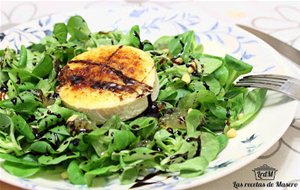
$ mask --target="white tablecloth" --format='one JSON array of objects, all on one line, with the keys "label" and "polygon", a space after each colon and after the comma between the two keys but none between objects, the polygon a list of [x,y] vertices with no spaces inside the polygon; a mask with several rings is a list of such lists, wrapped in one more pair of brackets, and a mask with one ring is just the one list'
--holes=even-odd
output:
[{"label": "white tablecloth", "polygon": [[[166,7],[170,9],[192,9],[198,11],[204,11],[209,15],[221,21],[236,23],[245,24],[266,32],[288,43],[296,48],[300,49],[300,2],[204,2],[189,1],[172,3],[164,1],[165,2],[152,2],[158,5]],[[201,186],[193,188],[193,190],[207,190],[236,189],[233,183],[256,183],[253,171],[253,169],[266,164],[277,169],[276,177],[276,181],[289,182],[297,183],[299,187],[285,189],[300,189],[300,105],[295,119],[291,126],[278,142],[268,151],[262,156],[245,167],[229,175],[217,180]],[[60,13],[68,11],[75,11],[81,9],[86,9],[96,4],[102,4],[102,6],[121,6],[126,3],[137,3],[143,7],[142,1],[100,2],[89,2],[85,1],[79,2],[68,2],[62,1],[50,2],[23,2],[2,2],[0,7],[1,15],[0,26],[2,31],[18,24],[26,22],[36,18],[42,17],[54,13]],[[241,187],[237,189],[284,189],[286,188],[270,187]],[[290,60],[283,59],[287,62]]]}]

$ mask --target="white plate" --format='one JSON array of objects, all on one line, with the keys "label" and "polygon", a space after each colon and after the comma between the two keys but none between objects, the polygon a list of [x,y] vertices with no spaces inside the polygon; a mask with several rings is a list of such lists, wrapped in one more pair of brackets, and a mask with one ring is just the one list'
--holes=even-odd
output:
[{"label": "white plate", "polygon": [[[92,31],[106,31],[116,29],[127,31],[132,25],[137,24],[141,26],[141,37],[144,39],[156,40],[160,35],[172,35],[181,33],[187,30],[195,30],[198,41],[204,44],[205,52],[217,55],[222,55],[228,53],[253,65],[254,67],[253,73],[277,73],[289,75],[293,75],[291,66],[280,62],[280,56],[271,48],[259,39],[248,33],[232,25],[219,22],[208,17],[199,12],[169,11],[163,8],[154,6],[148,7],[131,7],[115,8],[93,7],[92,9],[61,15],[56,15],[47,17],[24,24],[6,31],[2,35],[4,38],[0,45],[1,50],[7,46],[18,48],[22,44],[28,45],[32,42],[36,42],[47,34],[50,34],[54,23],[67,21],[68,17],[75,14],[81,15],[86,20]],[[175,189],[184,189],[200,185],[227,175],[241,168],[255,159],[271,147],[285,132],[292,120],[295,114],[298,102],[287,98],[277,93],[268,93],[266,102],[263,108],[254,120],[250,124],[238,131],[238,136],[230,141],[225,150],[219,155],[215,161],[211,162],[208,169],[204,175],[194,178],[184,179],[177,177],[168,178],[158,177],[149,180],[149,182],[157,182],[140,188],[145,189],[166,189],[170,190]],[[75,189],[128,189],[131,185],[123,186],[119,184],[118,180],[108,181],[106,185],[93,188],[89,188],[85,186],[74,186],[56,176],[38,176],[28,179],[18,178],[7,173],[1,168],[1,180],[8,183],[27,189],[46,189],[44,190]]]}]

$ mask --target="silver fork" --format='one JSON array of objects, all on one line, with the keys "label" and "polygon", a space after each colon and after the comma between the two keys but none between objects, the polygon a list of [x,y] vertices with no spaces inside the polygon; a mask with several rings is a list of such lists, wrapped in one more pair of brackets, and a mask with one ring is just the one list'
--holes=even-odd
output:
[{"label": "silver fork", "polygon": [[280,92],[294,99],[300,100],[300,80],[292,77],[282,75],[266,74],[261,74],[257,75],[252,75],[246,76],[242,78],[236,82],[236,86],[241,87],[246,87],[263,88]]}]

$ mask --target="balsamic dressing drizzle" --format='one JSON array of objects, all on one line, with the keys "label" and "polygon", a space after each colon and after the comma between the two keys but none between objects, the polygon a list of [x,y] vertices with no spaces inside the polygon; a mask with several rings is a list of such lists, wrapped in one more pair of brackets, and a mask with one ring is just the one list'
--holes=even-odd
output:
[{"label": "balsamic dressing drizzle", "polygon": [[4,92],[4,93],[8,92],[8,88],[5,84],[5,82],[0,88],[0,92]]},{"label": "balsamic dressing drizzle", "polygon": [[231,114],[230,112],[230,108],[228,107],[226,107],[226,118],[230,118]]},{"label": "balsamic dressing drizzle", "polygon": [[151,55],[156,56],[161,56],[163,54],[161,53],[160,53],[152,51],[153,52],[150,52]]},{"label": "balsamic dressing drizzle", "polygon": [[158,118],[160,117],[159,108],[157,104],[157,103],[152,101],[151,95],[150,93],[147,97],[148,103],[148,107],[146,109],[143,113],[144,116],[148,116]]},{"label": "balsamic dressing drizzle", "polygon": [[183,41],[182,40],[181,38],[179,41],[182,47],[181,53],[182,53],[185,45]]},{"label": "balsamic dressing drizzle", "polygon": [[162,152],[162,149],[160,148],[156,145],[155,144],[152,148],[152,150],[159,151],[157,152]]},{"label": "balsamic dressing drizzle", "polygon": [[20,99],[19,100],[23,103],[26,102],[19,96],[16,97]]},{"label": "balsamic dressing drizzle", "polygon": [[37,128],[32,128],[33,133],[35,137],[35,138],[39,138],[40,136],[39,132]]},{"label": "balsamic dressing drizzle", "polygon": [[210,88],[206,82],[204,80],[203,82],[203,86],[207,89],[205,90],[210,90]]},{"label": "balsamic dressing drizzle", "polygon": [[228,126],[230,126],[230,118],[231,114],[230,111],[230,107],[226,107],[226,117],[225,124]]},{"label": "balsamic dressing drizzle", "polygon": [[72,75],[70,78],[71,84],[73,85],[81,83],[84,79],[84,77],[82,76],[76,75]]},{"label": "balsamic dressing drizzle", "polygon": [[168,129],[167,127],[167,131],[171,134],[175,134],[174,133],[173,129],[169,127]]},{"label": "balsamic dressing drizzle", "polygon": [[139,49],[142,49],[143,51],[144,45],[141,41],[139,34],[138,34],[135,30],[133,35],[139,40]]},{"label": "balsamic dressing drizzle", "polygon": [[182,157],[185,159],[187,159],[187,153],[183,153],[185,154],[175,154],[169,158],[171,159],[169,160],[173,160],[177,158]]},{"label": "balsamic dressing drizzle", "polygon": [[13,98],[10,100],[13,104],[14,105],[18,104],[17,103],[17,98],[15,98],[17,97]]},{"label": "balsamic dressing drizzle", "polygon": [[201,145],[202,147],[201,142],[201,138],[200,137],[196,138],[192,137],[189,137],[185,140],[188,142],[194,142],[192,141],[197,142],[197,147],[196,152],[194,156],[195,157],[200,156],[201,150]]},{"label": "balsamic dressing drizzle", "polygon": [[[136,92],[133,85],[138,85],[143,88],[142,89],[143,92],[141,95],[140,93],[139,96],[144,96],[143,94],[144,93],[149,93],[152,89],[153,88],[144,83],[138,81],[132,78],[125,75],[119,70],[116,69],[112,67],[107,64],[103,63],[92,62],[87,60],[73,60],[68,63],[78,63],[96,66],[105,68],[109,70],[122,79],[122,81],[126,84],[124,85],[119,85],[115,83],[111,82],[103,81],[97,81],[92,84],[91,87],[95,89],[107,89],[115,92],[116,91],[124,91],[126,90],[132,92]],[[72,85],[81,83],[84,79],[82,76],[76,76],[72,75],[70,79]],[[116,50],[108,59],[107,61],[111,60],[112,56],[115,55]],[[119,50],[121,46],[120,45]]]},{"label": "balsamic dressing drizzle", "polygon": [[185,122],[185,117],[184,116],[180,116],[178,117],[178,121],[180,124],[184,124]]},{"label": "balsamic dressing drizzle", "polygon": [[119,51],[123,48],[123,45],[122,45],[117,48],[119,49],[117,49],[108,57],[107,62],[108,62],[113,58],[111,57],[115,56],[118,52]]},{"label": "balsamic dressing drizzle", "polygon": [[79,139],[75,139],[71,142],[74,146],[78,146],[80,141]]},{"label": "balsamic dressing drizzle", "polygon": [[63,117],[59,114],[52,112],[49,110],[48,109],[47,114],[57,116],[55,117],[60,118]]},{"label": "balsamic dressing drizzle", "polygon": [[[147,175],[141,179],[137,179],[135,184],[134,184],[128,189],[131,189],[141,187],[147,185],[149,185],[157,183],[158,182],[145,182],[148,180],[158,175],[167,173],[168,172],[160,171],[156,171],[158,172],[151,173]],[[166,177],[169,178],[169,176]]]},{"label": "balsamic dressing drizzle", "polygon": [[158,182],[146,182],[140,181],[138,182],[137,182],[130,187],[129,189],[131,189],[141,187],[147,185],[149,185],[157,183]]},{"label": "balsamic dressing drizzle", "polygon": [[55,147],[59,147],[60,143],[60,140],[57,133],[54,133],[54,143]]},{"label": "balsamic dressing drizzle", "polygon": [[17,71],[16,78],[16,84],[21,84],[21,80],[19,76],[19,73]]},{"label": "balsamic dressing drizzle", "polygon": [[90,129],[85,128],[85,127],[81,122],[80,124],[80,120],[78,123],[75,123],[75,121],[69,121],[68,123],[67,121],[67,126],[70,130],[70,134],[73,136],[74,136],[80,133],[85,133],[90,132]]},{"label": "balsamic dressing drizzle", "polygon": [[36,119],[34,115],[30,115],[27,120],[28,123],[35,121],[35,119]]}]

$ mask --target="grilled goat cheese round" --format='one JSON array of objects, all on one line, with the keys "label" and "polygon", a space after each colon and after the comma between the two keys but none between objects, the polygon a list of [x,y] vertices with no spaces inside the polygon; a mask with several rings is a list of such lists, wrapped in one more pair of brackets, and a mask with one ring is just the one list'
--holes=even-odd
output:
[{"label": "grilled goat cheese round", "polygon": [[98,124],[102,124],[113,115],[118,115],[123,121],[134,117],[140,114],[147,108],[148,104],[147,96],[151,96],[152,101],[157,98],[159,90],[159,84],[157,74],[153,60],[149,54],[139,49],[128,46],[116,46],[102,46],[81,54],[73,58],[67,65],[63,67],[59,74],[58,79],[60,83],[57,90],[64,104],[68,107],[86,113],[90,119],[94,121]]}]

